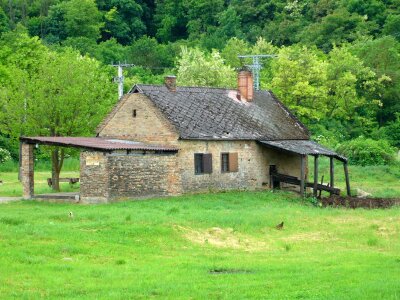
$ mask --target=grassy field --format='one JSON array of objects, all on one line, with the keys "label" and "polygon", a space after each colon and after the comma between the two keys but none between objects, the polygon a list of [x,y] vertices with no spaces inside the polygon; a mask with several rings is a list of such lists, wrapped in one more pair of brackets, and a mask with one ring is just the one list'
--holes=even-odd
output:
[{"label": "grassy field", "polygon": [[[112,299],[290,299],[400,299],[400,206],[385,210],[343,209],[318,208],[289,194],[266,192],[231,192],[215,194],[184,196],[173,198],[90,206],[33,202],[16,202],[0,205],[0,297],[32,299],[43,297],[53,298]],[[284,220],[284,230],[277,230],[274,226]],[[73,213],[74,218],[69,218],[69,212]]]}]

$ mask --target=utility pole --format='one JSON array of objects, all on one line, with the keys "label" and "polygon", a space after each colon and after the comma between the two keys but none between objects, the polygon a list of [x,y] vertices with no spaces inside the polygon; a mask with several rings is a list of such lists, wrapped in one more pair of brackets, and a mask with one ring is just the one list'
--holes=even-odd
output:
[{"label": "utility pole", "polygon": [[248,67],[252,70],[254,80],[253,82],[255,91],[260,89],[260,71],[262,68],[262,63],[260,62],[260,58],[272,58],[277,57],[277,55],[269,54],[260,54],[258,55],[238,55],[238,56],[243,62],[243,59],[248,58],[252,58],[252,64],[250,65],[245,65]]},{"label": "utility pole", "polygon": [[114,82],[118,83],[118,98],[120,99],[123,95],[124,94],[123,87],[124,83],[123,68],[126,67],[131,67],[135,66],[134,64],[122,63],[119,62],[118,64],[111,64],[112,66],[117,67],[118,72],[118,76],[114,77]]}]

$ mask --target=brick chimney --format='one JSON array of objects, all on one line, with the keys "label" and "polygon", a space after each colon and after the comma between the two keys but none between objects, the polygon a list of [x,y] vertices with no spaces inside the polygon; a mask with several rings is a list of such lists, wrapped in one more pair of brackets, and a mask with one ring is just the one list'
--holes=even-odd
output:
[{"label": "brick chimney", "polygon": [[170,75],[169,75],[165,77],[164,80],[165,85],[170,92],[176,92],[176,76]]},{"label": "brick chimney", "polygon": [[240,69],[238,73],[238,99],[242,99],[250,103],[253,99],[253,77],[251,72],[247,69]]}]

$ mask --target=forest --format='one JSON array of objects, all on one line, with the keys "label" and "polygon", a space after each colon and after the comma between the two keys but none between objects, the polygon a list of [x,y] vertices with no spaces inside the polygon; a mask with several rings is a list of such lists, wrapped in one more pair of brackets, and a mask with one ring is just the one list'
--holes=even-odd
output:
[{"label": "forest", "polygon": [[[117,87],[113,81],[116,71],[111,63],[126,62],[136,66],[125,69],[125,91],[135,83],[162,83],[165,74],[177,74],[178,85],[194,85],[224,87],[236,87],[236,69],[252,61],[239,59],[237,55],[254,54],[270,54],[275,56],[262,60],[261,88],[271,90],[311,129],[313,139],[348,156],[352,163],[364,165],[392,163],[400,143],[400,0],[307,0],[303,1],[265,0],[79,0],[0,0],[0,162],[18,159],[18,137],[22,135],[73,136],[91,136],[96,126],[117,100]],[[42,153],[43,157],[49,157],[49,153]]]}]

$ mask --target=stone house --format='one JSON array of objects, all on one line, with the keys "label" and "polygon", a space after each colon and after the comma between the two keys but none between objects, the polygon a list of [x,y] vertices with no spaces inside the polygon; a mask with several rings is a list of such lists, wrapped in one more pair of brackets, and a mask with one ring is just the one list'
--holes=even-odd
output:
[{"label": "stone house", "polygon": [[[43,144],[81,148],[80,201],[85,203],[104,202],[132,198],[144,198],[214,190],[251,190],[275,187],[286,188],[299,191],[303,194],[307,186],[307,155],[313,155],[317,161],[319,154],[331,157],[331,186],[333,189],[333,158],[343,161],[347,168],[346,159],[310,140],[309,130],[269,91],[254,91],[252,77],[250,71],[241,71],[238,75],[238,89],[230,89],[199,87],[177,87],[174,76],[166,77],[165,85],[136,85],[120,99],[113,109],[98,127],[96,137],[89,138],[41,137],[21,137],[22,149],[22,170],[25,198],[33,197],[33,177],[32,156],[34,144]],[[314,191],[322,185],[315,182]]]}]

